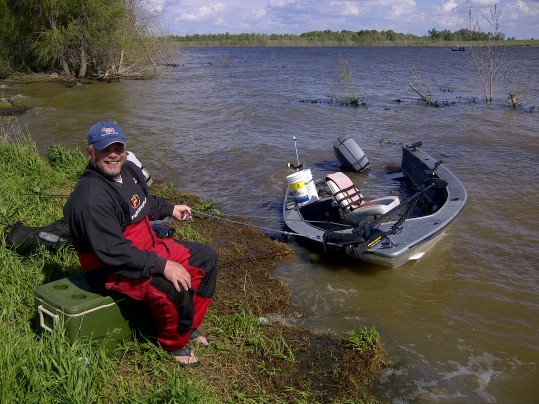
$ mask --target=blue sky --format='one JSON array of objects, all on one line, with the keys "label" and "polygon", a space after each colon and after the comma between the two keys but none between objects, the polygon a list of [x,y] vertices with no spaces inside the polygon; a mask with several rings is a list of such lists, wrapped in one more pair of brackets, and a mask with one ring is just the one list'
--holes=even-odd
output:
[{"label": "blue sky", "polygon": [[430,29],[455,31],[469,26],[468,12],[472,11],[473,20],[478,22],[482,31],[493,31],[484,18],[496,4],[501,13],[499,21],[499,30],[508,36],[520,39],[539,39],[539,0],[342,0],[338,1],[326,0],[147,0],[146,3],[156,11],[162,12],[167,29],[174,35],[221,33],[254,33],[299,34],[305,32],[319,30],[329,30],[333,31],[371,29],[380,31],[393,30],[397,32],[419,35],[427,35]]}]

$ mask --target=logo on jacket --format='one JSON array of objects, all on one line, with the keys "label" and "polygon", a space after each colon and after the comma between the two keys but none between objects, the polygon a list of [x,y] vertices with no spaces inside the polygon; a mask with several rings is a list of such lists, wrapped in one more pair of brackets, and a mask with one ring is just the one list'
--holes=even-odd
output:
[{"label": "logo on jacket", "polygon": [[130,205],[135,209],[139,207],[140,203],[140,199],[138,195],[134,194],[131,198],[130,201]]}]

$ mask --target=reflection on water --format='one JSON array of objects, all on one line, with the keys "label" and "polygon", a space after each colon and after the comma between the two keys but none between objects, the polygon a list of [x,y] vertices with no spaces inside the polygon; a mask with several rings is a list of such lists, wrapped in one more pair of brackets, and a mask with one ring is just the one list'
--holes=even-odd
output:
[{"label": "reflection on water", "polygon": [[[504,101],[507,88],[500,86],[496,105],[488,106],[468,101],[483,91],[472,70],[470,53],[441,48],[219,48],[183,50],[178,67],[157,80],[65,87],[56,84],[2,85],[5,96],[17,95],[35,108],[19,118],[19,124],[26,125],[43,152],[51,143],[83,146],[86,130],[99,119],[117,120],[128,135],[129,147],[154,175],[207,199],[215,199],[228,213],[256,217],[257,224],[282,230],[280,207],[288,163],[297,160],[292,139],[296,135],[299,157],[317,177],[339,168],[331,147],[336,137],[351,134],[368,156],[372,169],[367,173],[350,175],[369,198],[385,195],[390,185],[384,175],[399,165],[400,149],[392,144],[380,145],[382,138],[394,143],[422,141],[424,150],[443,161],[467,186],[469,203],[438,244],[421,260],[396,269],[377,268],[357,261],[319,255],[293,243],[296,257],[278,266],[275,274],[288,283],[301,315],[289,321],[303,326],[344,335],[348,330],[365,325],[376,325],[396,366],[386,373],[379,387],[378,396],[391,401],[532,402],[539,396],[539,272],[537,251],[539,216],[534,199],[539,173],[539,121],[536,110],[511,110]],[[342,108],[321,103],[304,103],[299,100],[323,100],[338,83],[336,65],[341,54],[350,63],[359,96],[369,99],[367,108]],[[444,108],[431,108],[409,99],[415,96],[409,87],[410,71],[419,65],[438,96],[454,104]],[[539,65],[539,48],[508,48],[507,57],[531,72]],[[530,82],[528,88],[538,90],[539,82]]]}]

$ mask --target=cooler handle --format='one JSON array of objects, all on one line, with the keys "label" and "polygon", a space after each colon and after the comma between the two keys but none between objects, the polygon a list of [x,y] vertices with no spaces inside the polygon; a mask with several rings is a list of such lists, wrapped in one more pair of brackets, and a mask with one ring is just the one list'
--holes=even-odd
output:
[{"label": "cooler handle", "polygon": [[39,316],[40,326],[47,331],[52,332],[53,332],[53,329],[46,325],[44,319],[44,314],[49,316],[52,320],[52,326],[54,327],[59,318],[59,316],[58,315],[51,312],[44,308],[43,305],[39,305],[38,308],[38,312]]}]

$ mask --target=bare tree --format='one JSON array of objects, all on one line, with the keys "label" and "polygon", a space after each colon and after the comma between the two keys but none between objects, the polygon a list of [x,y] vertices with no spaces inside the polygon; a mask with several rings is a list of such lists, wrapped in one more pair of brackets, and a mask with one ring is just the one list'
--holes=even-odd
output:
[{"label": "bare tree", "polygon": [[507,73],[508,69],[504,67],[504,55],[505,51],[504,38],[504,34],[499,31],[499,24],[501,12],[495,3],[493,8],[489,9],[489,15],[483,16],[492,30],[485,34],[481,33],[480,25],[477,21],[473,21],[471,9],[469,12],[469,27],[471,34],[471,44],[470,49],[477,73],[478,73],[484,92],[484,98],[485,102],[492,102],[495,90],[503,80]]}]

